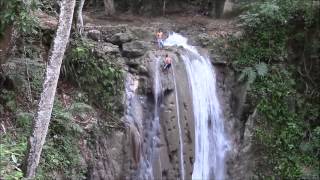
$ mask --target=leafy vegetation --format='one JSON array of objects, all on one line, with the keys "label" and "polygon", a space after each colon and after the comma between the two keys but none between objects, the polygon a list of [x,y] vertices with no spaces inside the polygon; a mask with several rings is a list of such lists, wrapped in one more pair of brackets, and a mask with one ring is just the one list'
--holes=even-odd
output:
[{"label": "leafy vegetation", "polygon": [[[83,131],[82,127],[77,124],[74,119],[74,112],[80,113],[84,111],[83,109],[79,109],[79,105],[75,104],[69,109],[64,108],[59,100],[56,100],[54,106],[52,119],[46,143],[43,150],[40,166],[38,172],[37,179],[51,179],[54,172],[63,172],[64,178],[85,179],[86,167],[80,163],[80,159],[81,155],[78,146],[78,140]],[[31,125],[33,115],[30,113],[22,112],[21,107],[16,107],[21,110],[12,111],[6,106],[5,111],[10,111],[15,114],[15,119],[8,130],[4,133],[0,134],[1,141],[0,146],[0,152],[1,156],[0,163],[0,176],[5,178],[7,180],[17,180],[23,178],[22,167],[27,147],[27,141],[30,135]],[[6,97],[7,103],[14,100],[13,92],[6,92],[7,95],[1,95],[1,97]]]},{"label": "leafy vegetation", "polygon": [[15,138],[13,134],[2,134],[1,132],[0,136],[1,140],[0,149],[1,158],[0,159],[0,165],[1,167],[0,172],[0,176],[6,179],[7,180],[17,180],[22,178],[23,176],[22,169],[21,171],[20,166],[24,159],[24,152],[26,151],[27,147],[27,141],[26,137],[16,137]]},{"label": "leafy vegetation", "polygon": [[11,0],[9,1],[0,1],[0,36],[2,36],[2,34],[5,30],[8,27],[14,24],[16,25],[16,28],[18,28],[19,32],[24,33],[34,33],[36,32],[36,28],[37,22],[35,17],[34,16],[33,17],[31,12],[37,7],[37,4],[35,0],[31,0],[31,1],[30,5],[26,5],[24,0]]},{"label": "leafy vegetation", "polygon": [[[248,80],[251,84],[249,96],[251,107],[253,110],[256,106],[260,113],[261,117],[257,123],[259,125],[256,131],[256,143],[262,147],[261,162],[256,168],[256,173],[261,178],[272,177],[281,177],[281,179],[295,179],[307,175],[319,175],[320,164],[319,163],[319,130],[320,126],[319,122],[320,114],[319,72],[316,68],[317,64],[316,58],[311,57],[318,57],[320,38],[315,38],[309,41],[311,35],[320,30],[316,28],[319,23],[319,6],[314,6],[312,1],[286,0],[269,0],[256,3],[250,6],[249,11],[239,17],[245,32],[245,36],[240,39],[235,39],[231,40],[232,47],[230,52],[233,67],[239,72],[240,76],[239,81]],[[298,43],[304,51],[290,52],[290,49],[294,48],[293,42]],[[305,66],[310,68],[308,71]]]},{"label": "leafy vegetation", "polygon": [[117,66],[112,57],[108,57],[109,59],[98,58],[92,53],[93,47],[89,42],[82,41],[74,42],[73,46],[64,63],[62,69],[62,73],[65,79],[66,79],[77,84],[82,90],[86,91],[89,98],[88,100],[92,103],[95,102],[102,108],[110,113],[117,118],[122,111],[121,99],[123,90],[123,74],[121,68]]},{"label": "leafy vegetation", "polygon": [[[79,158],[81,157],[77,142],[78,143],[79,136],[85,132],[82,127],[76,123],[75,118],[74,120],[75,115],[81,115],[81,113],[89,111],[89,107],[75,102],[71,107],[67,109],[63,107],[58,96],[56,99],[53,110],[51,123],[49,129],[49,133],[43,151],[40,166],[37,177],[37,179],[51,179],[53,173],[66,172],[62,174],[67,178],[84,179],[84,174],[86,171],[86,167],[82,166]],[[0,126],[1,124],[0,143],[0,177],[10,180],[21,179],[23,175],[22,170],[23,162],[25,158],[25,154],[27,147],[27,142],[30,135],[33,116],[33,111],[27,108],[32,104],[26,104],[24,96],[28,95],[23,93],[18,89],[5,88],[0,88]],[[43,81],[37,78],[39,74],[38,70],[34,70],[32,76],[35,77],[31,85],[31,89],[35,90]],[[41,91],[34,91],[33,98],[36,98]],[[22,82],[19,86],[24,86]],[[36,67],[40,70],[42,67]]]},{"label": "leafy vegetation", "polygon": [[[23,128],[28,128],[28,117],[18,112],[18,107],[16,95],[14,91],[4,89],[0,89],[0,108],[1,120],[8,116],[9,116],[13,113],[17,112],[17,116],[15,120],[10,123],[7,129],[3,129],[3,123],[6,123],[1,121],[1,128],[4,132],[0,132],[0,157],[1,155],[0,162],[0,177],[10,180],[17,180],[22,178],[23,174],[21,169],[21,165],[24,159],[24,153],[27,147],[27,137],[28,131],[22,129],[16,130],[11,127],[19,127],[23,126]],[[20,136],[21,133],[24,136]]]},{"label": "leafy vegetation", "polygon": [[54,106],[53,111],[53,115],[46,143],[44,147],[40,165],[39,174],[38,179],[50,179],[51,177],[50,173],[55,172],[63,172],[64,177],[68,178],[81,179],[85,179],[84,173],[86,172],[85,167],[81,165],[80,160],[81,155],[78,146],[78,140],[83,131],[82,127],[81,127],[74,121],[71,109],[65,109],[59,100],[56,100]]}]

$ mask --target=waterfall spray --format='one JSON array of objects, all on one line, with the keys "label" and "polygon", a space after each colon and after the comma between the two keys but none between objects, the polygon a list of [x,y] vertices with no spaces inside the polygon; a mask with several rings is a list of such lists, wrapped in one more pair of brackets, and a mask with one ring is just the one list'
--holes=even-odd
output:
[{"label": "waterfall spray", "polygon": [[185,65],[187,71],[189,83],[192,93],[193,104],[195,124],[195,159],[192,176],[192,179],[197,180],[201,179],[206,180],[212,179],[219,180],[223,180],[225,172],[225,156],[230,146],[228,141],[227,141],[224,129],[224,121],[221,110],[216,91],[216,75],[208,57],[201,55],[194,46],[188,45],[186,38],[176,33],[172,33],[165,42],[165,46],[172,46],[176,45],[184,47],[184,52],[181,56]]}]

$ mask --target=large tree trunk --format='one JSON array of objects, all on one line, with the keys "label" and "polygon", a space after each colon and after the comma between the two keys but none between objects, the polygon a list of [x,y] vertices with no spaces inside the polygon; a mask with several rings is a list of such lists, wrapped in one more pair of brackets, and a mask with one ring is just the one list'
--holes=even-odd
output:
[{"label": "large tree trunk", "polygon": [[51,49],[47,67],[45,80],[43,86],[43,90],[39,104],[37,113],[34,119],[33,126],[33,131],[30,137],[29,142],[28,152],[26,162],[25,177],[29,179],[34,178],[36,173],[36,169],[39,163],[41,153],[45,140],[47,133],[52,111],[57,84],[60,72],[60,69],[66,47],[69,39],[75,5],[75,0],[63,0],[61,4],[59,22],[58,27],[52,48]]},{"label": "large tree trunk", "polygon": [[114,0],[104,0],[105,12],[107,16],[109,16],[114,15],[115,11],[114,4]]}]

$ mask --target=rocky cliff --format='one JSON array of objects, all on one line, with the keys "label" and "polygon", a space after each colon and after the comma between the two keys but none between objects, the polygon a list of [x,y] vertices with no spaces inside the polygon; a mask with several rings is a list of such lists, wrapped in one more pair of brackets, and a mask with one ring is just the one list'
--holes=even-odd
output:
[{"label": "rocky cliff", "polygon": [[[137,28],[124,28],[125,30],[121,33],[112,34],[101,29],[88,31],[88,37],[97,40],[104,39],[119,46],[119,51],[124,59],[127,68],[126,77],[126,90],[126,106],[125,115],[123,119],[126,125],[124,138],[126,143],[123,142],[124,156],[128,158],[126,161],[115,163],[125,168],[119,170],[118,174],[122,174],[123,178],[141,179],[148,177],[142,173],[144,166],[153,166],[154,179],[176,179],[180,177],[180,163],[179,156],[180,148],[177,114],[178,110],[181,118],[184,155],[184,164],[186,171],[186,177],[191,177],[194,158],[194,133],[192,107],[192,102],[188,83],[185,68],[179,56],[179,50],[175,48],[162,50],[156,50],[155,44],[150,44],[152,36],[144,36],[150,39],[142,39],[134,35],[133,32],[137,32]],[[161,94],[163,94],[160,104],[160,128],[156,134],[156,138],[159,144],[152,150],[160,153],[157,161],[149,162],[154,164],[142,165],[146,155],[150,149],[148,141],[153,124],[154,114],[154,98],[153,85],[155,68],[160,69],[160,80],[162,85]],[[175,78],[178,83],[177,91],[179,102],[176,102],[175,91],[173,83],[173,77],[171,69],[167,72],[162,71],[163,61],[165,54],[169,54],[173,59],[176,72]],[[156,66],[156,60],[161,61],[160,66]],[[151,31],[143,32],[148,35]],[[179,110],[175,103],[179,103]],[[138,31],[145,31],[143,28]],[[108,30],[113,29],[109,27]],[[117,157],[117,155],[111,157]]]},{"label": "rocky cliff", "polygon": [[[147,174],[141,175],[141,168],[147,168],[143,166],[151,166],[156,179],[176,179],[180,177],[180,156],[179,135],[177,113],[179,110],[181,120],[184,155],[183,164],[185,168],[185,175],[187,179],[191,179],[194,159],[194,124],[192,108],[192,101],[185,68],[180,56],[181,52],[178,48],[166,48],[163,50],[156,50],[155,44],[150,44],[151,31],[146,31],[146,29],[132,28],[127,28],[122,34],[112,35],[108,35],[115,39],[125,59],[125,63],[128,69],[127,74],[128,87],[127,98],[127,112],[124,120],[126,123],[126,137],[127,145],[124,145],[126,156],[131,161],[126,161],[128,169],[125,168],[121,174],[127,174],[122,177],[137,179],[148,178]],[[229,155],[227,166],[228,172],[227,171],[228,178],[239,179],[250,177],[251,157],[251,139],[252,133],[250,129],[253,125],[253,121],[241,120],[247,88],[246,84],[237,83],[236,77],[232,70],[225,63],[226,59],[218,54],[214,54],[213,64],[218,73],[218,83],[220,98],[222,102],[224,110],[224,115],[226,119],[226,126],[232,140],[232,149]],[[172,70],[168,72],[160,72],[160,79],[162,86],[161,91],[163,95],[160,104],[160,128],[157,133],[155,138],[159,145],[154,148],[153,151],[159,152],[159,158],[151,162],[147,165],[142,165],[146,155],[150,149],[148,140],[153,123],[154,108],[155,104],[154,99],[155,94],[153,91],[155,67],[161,69],[161,67],[156,67],[156,61],[162,60],[165,54],[169,54],[174,60],[175,77],[177,84],[177,91],[174,87]],[[147,35],[143,38],[137,36],[130,38],[137,30]],[[179,102],[176,102],[176,92],[177,92]],[[208,39],[214,40],[217,37],[208,37]],[[105,34],[101,29],[99,34]],[[195,35],[189,32],[190,36]],[[255,114],[250,119],[255,118]],[[123,39],[122,43],[119,39]]]},{"label": "rocky cliff", "polygon": [[[72,114],[72,122],[79,125],[83,131],[81,137],[76,137],[77,145],[80,151],[80,169],[85,169],[85,176],[89,179],[148,179],[148,173],[144,173],[151,170],[155,179],[179,179],[181,175],[181,165],[185,170],[185,179],[191,179],[193,169],[195,140],[191,90],[188,81],[185,67],[180,56],[182,52],[179,47],[172,47],[158,50],[154,41],[153,34],[156,30],[156,26],[140,26],[118,25],[102,26],[88,25],[85,29],[85,40],[91,44],[90,50],[102,65],[109,61],[121,68],[124,73],[125,87],[122,104],[124,109],[123,113],[119,115],[120,119],[114,120],[112,116],[106,114],[93,104],[89,103],[89,109],[85,108]],[[250,133],[251,121],[240,121],[246,93],[246,85],[236,84],[236,78],[232,70],[225,63],[226,58],[214,52],[209,52],[215,58],[212,58],[213,64],[218,72],[218,88],[226,122],[226,128],[231,137],[233,148],[228,157],[227,170],[227,178],[242,179],[250,176],[250,158],[249,153],[251,145],[250,140]],[[13,59],[8,60],[6,64],[2,65],[3,72],[1,77],[5,77],[6,89],[12,82],[15,88],[28,92],[30,80],[26,79],[24,75],[16,72],[29,72],[28,78],[34,80],[41,86],[41,79],[44,67],[43,60],[32,60],[29,66],[29,70],[17,70],[25,67],[25,61]],[[210,32],[210,25],[207,26],[209,32],[205,32],[201,27],[191,27],[187,30],[182,26],[163,24],[169,30],[177,30],[192,38],[190,42],[204,46],[206,41],[219,41],[218,37],[224,39],[225,33],[217,34]],[[159,99],[159,127],[155,134],[150,132],[154,125],[155,94],[154,89],[154,76],[157,68],[159,71],[161,87],[160,91],[162,95]],[[65,89],[60,84],[61,92],[57,94],[65,101],[64,108],[69,109],[73,107],[71,97],[76,91],[65,93]],[[162,70],[163,60],[166,53],[173,58],[173,67],[167,72]],[[146,158],[150,151],[158,153],[158,157],[151,161]],[[67,177],[63,173],[55,173],[56,179],[63,179]],[[150,146],[154,141],[157,145],[151,149]],[[17,76],[21,79],[22,84],[18,84]],[[181,159],[181,149],[183,149],[183,163]],[[174,85],[174,78],[177,84],[177,90]],[[117,121],[116,126],[109,122]],[[180,125],[177,118],[179,113],[180,119]],[[176,72],[173,77],[173,68]]]}]

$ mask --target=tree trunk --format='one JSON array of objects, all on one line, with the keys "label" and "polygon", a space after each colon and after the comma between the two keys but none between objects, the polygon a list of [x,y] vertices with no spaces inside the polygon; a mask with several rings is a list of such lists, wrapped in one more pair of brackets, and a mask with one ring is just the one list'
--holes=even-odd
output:
[{"label": "tree trunk", "polygon": [[83,13],[82,15],[83,8],[85,1],[86,0],[80,0],[79,5],[77,11],[77,25],[76,23],[78,33],[81,37],[82,36],[84,23],[83,20]]},{"label": "tree trunk", "polygon": [[33,130],[32,134],[29,139],[27,159],[26,158],[25,176],[27,179],[31,179],[35,177],[37,167],[39,163],[41,153],[45,140],[47,133],[52,111],[57,84],[60,72],[60,69],[66,47],[69,39],[75,5],[75,0],[63,0],[61,4],[59,22],[58,27],[52,48],[51,48],[46,71],[46,75],[45,80],[43,86],[43,90],[39,104],[37,113],[34,119],[33,124]]},{"label": "tree trunk", "polygon": [[114,4],[114,0],[104,0],[105,12],[107,16],[109,16],[114,15],[115,11]]}]

